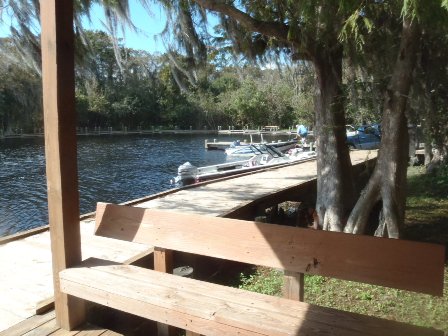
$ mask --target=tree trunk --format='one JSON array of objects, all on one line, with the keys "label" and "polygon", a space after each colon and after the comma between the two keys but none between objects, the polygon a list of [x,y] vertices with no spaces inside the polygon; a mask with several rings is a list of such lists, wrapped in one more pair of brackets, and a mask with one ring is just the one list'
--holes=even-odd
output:
[{"label": "tree trunk", "polygon": [[376,235],[399,238],[401,228],[404,223],[406,176],[409,142],[405,112],[412,79],[412,74],[415,64],[415,57],[420,35],[417,23],[409,18],[404,18],[399,54],[384,99],[382,126],[382,139],[376,167],[369,182],[363,191],[348,220],[344,232],[362,234],[366,231],[368,216],[377,202],[382,201],[382,210],[379,227],[376,231]]},{"label": "tree trunk", "polygon": [[342,48],[336,42],[334,48],[320,48],[313,61],[316,71],[316,78],[317,82],[315,100],[317,144],[317,200],[316,208],[318,219],[318,226],[325,230],[342,231],[348,211],[353,206],[354,198],[354,186],[351,162],[348,148],[346,144],[345,116],[342,89]]}]

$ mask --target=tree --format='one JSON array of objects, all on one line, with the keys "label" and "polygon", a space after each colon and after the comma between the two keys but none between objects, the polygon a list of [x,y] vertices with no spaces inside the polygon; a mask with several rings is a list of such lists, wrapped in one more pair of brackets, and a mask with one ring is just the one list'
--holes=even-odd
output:
[{"label": "tree", "polygon": [[[406,107],[415,61],[415,53],[419,40],[420,13],[427,3],[419,0],[399,2],[366,2],[340,1],[336,2],[320,1],[304,1],[300,2],[280,1],[273,2],[255,1],[238,3],[212,0],[194,0],[202,7],[220,15],[222,27],[236,50],[257,57],[270,48],[286,50],[293,59],[312,61],[316,74],[316,93],[315,106],[318,147],[317,213],[320,227],[331,230],[362,233],[366,230],[367,219],[374,203],[382,202],[382,219],[377,234],[398,237],[404,216],[404,193],[407,152]],[[342,69],[344,54],[350,46],[341,36],[350,31],[359,43],[363,43],[360,25],[368,32],[372,31],[372,20],[381,19],[386,23],[384,13],[392,23],[403,21],[395,65],[391,69],[391,78],[385,92],[383,107],[383,137],[377,167],[366,189],[359,200],[346,225],[345,219],[356,200],[356,195],[348,150],[345,141],[345,105],[342,81]],[[429,4],[430,12],[435,13],[442,2],[433,0]]]},{"label": "tree", "polygon": [[320,224],[323,228],[340,231],[343,229],[343,218],[354,202],[354,186],[348,149],[345,143],[345,118],[342,94],[342,68],[343,48],[338,39],[338,33],[341,29],[347,16],[355,8],[354,4],[345,8],[334,2],[321,2],[317,1],[301,3],[282,1],[267,3],[260,1],[245,2],[238,5],[225,2],[209,0],[196,0],[195,2],[204,8],[219,13],[222,21],[222,25],[238,49],[257,55],[262,54],[270,44],[280,48],[287,48],[294,58],[310,60],[316,69],[316,97],[315,104],[317,137],[319,142],[318,153],[318,190],[317,209]]},{"label": "tree", "polygon": [[[444,126],[448,124],[448,94],[447,90],[448,82],[448,69],[446,64],[448,57],[448,52],[446,48],[440,48],[440,46],[447,45],[447,26],[439,23],[434,26],[425,28],[422,33],[422,38],[417,58],[417,68],[415,73],[416,79],[413,88],[412,103],[411,108],[415,112],[412,120],[415,125],[421,124],[421,130],[423,134],[423,141],[425,145],[425,164],[430,165],[432,158],[436,161],[448,157],[448,129]],[[433,150],[438,155],[433,156]]]},{"label": "tree", "polygon": [[421,44],[421,33],[422,27],[428,28],[435,23],[445,27],[448,19],[447,13],[440,10],[440,1],[428,1],[424,2],[414,1],[405,3],[403,10],[403,21],[400,39],[400,45],[390,79],[384,97],[382,125],[382,140],[376,167],[366,187],[349,217],[345,231],[355,233],[362,233],[366,231],[367,217],[377,203],[381,205],[380,224],[376,231],[377,235],[398,238],[404,221],[404,217],[406,193],[406,172],[409,146],[407,113],[409,101],[408,97],[410,92],[418,51]]},{"label": "tree", "polygon": [[42,122],[41,83],[40,78],[38,73],[23,67],[22,59],[13,42],[7,38],[0,39],[0,78],[2,78],[0,85],[0,127],[1,133],[11,134],[21,132],[30,132],[43,126]]},{"label": "tree", "polygon": [[404,16],[400,48],[395,66],[384,99],[382,126],[382,139],[376,167],[367,185],[352,212],[345,228],[345,232],[356,233],[364,233],[366,229],[367,219],[374,206],[380,201],[382,202],[382,219],[375,235],[399,238],[400,228],[404,222],[405,200],[406,172],[408,153],[408,141],[407,122],[405,113],[407,104],[407,99],[410,89],[420,34],[419,24],[408,15]]}]

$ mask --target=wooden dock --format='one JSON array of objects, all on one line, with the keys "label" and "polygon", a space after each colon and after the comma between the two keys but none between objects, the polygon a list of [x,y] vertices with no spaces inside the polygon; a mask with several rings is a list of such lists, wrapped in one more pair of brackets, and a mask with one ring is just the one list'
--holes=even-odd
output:
[{"label": "wooden dock", "polygon": [[[280,197],[316,179],[316,161],[302,162],[278,168],[268,168],[260,172],[196,185],[160,194],[156,197],[152,197],[134,202],[133,205],[146,208],[170,209],[182,212],[224,217],[230,214],[237,216],[238,212],[254,202],[274,197]],[[15,240],[2,244],[0,239],[0,261],[2,265],[2,274],[0,278],[0,331],[35,315],[39,303],[53,297],[53,278],[51,264],[50,239],[49,232],[45,231],[22,239]],[[93,218],[82,221],[81,227],[83,259],[93,257],[120,262],[130,262],[152,252],[144,246],[139,244],[117,241],[93,235]],[[352,164],[356,166],[376,157],[376,151],[351,151]],[[243,211],[238,216],[244,217]]]}]

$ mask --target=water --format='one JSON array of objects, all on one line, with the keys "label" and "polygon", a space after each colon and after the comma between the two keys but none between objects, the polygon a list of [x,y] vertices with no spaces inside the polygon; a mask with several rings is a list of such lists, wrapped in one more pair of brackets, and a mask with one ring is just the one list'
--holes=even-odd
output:
[{"label": "water", "polygon": [[[223,151],[207,151],[204,147],[204,140],[215,138],[219,141],[230,141],[247,138],[241,135],[236,136],[168,135],[128,135],[124,136],[82,136],[78,138],[78,164],[80,203],[80,213],[93,212],[98,201],[118,203],[150,195],[173,188],[170,180],[177,175],[177,167],[187,161],[197,166],[220,163],[224,162],[228,159]],[[16,139],[0,139],[0,237],[44,225],[48,224],[44,147],[43,138],[20,138]],[[253,141],[259,141],[255,135]],[[264,137],[269,141],[274,139]]]}]

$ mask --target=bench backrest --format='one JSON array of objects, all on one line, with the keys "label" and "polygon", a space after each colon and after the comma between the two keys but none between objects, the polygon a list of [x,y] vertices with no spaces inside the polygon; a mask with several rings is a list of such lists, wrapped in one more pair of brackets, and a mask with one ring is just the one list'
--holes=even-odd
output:
[{"label": "bench backrest", "polygon": [[160,210],[98,203],[96,217],[96,234],[103,236],[151,245],[157,247],[257,265],[283,269],[288,271],[319,275],[443,296],[444,246],[425,243],[340,233],[292,227],[217,217],[189,214]]}]

